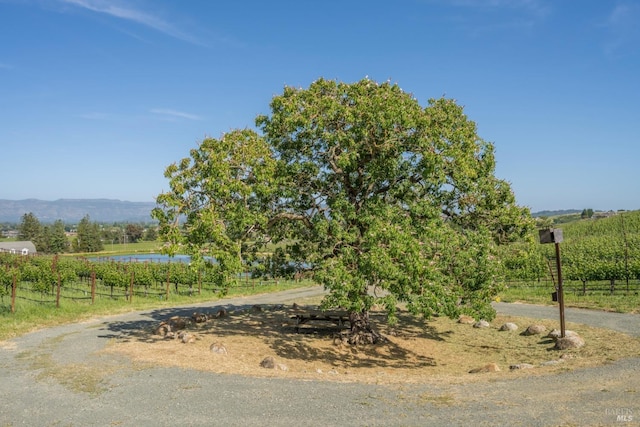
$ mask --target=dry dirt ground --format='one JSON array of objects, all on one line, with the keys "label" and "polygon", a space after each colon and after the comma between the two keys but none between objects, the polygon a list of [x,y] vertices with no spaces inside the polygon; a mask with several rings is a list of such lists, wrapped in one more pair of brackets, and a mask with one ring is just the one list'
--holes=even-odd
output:
[{"label": "dry dirt ground", "polygon": [[[532,324],[543,324],[550,330],[559,326],[557,321],[498,315],[489,328],[477,328],[446,318],[436,318],[426,321],[402,313],[397,327],[387,327],[383,314],[373,312],[372,321],[387,340],[380,345],[356,346],[344,345],[338,338],[341,328],[328,322],[310,322],[296,331],[296,320],[291,318],[297,312],[314,309],[315,305],[277,305],[247,306],[218,317],[217,313],[193,312],[213,318],[197,323],[184,316],[185,327],[172,336],[157,334],[161,322],[114,338],[102,352],[127,356],[135,362],[148,366],[188,368],[203,371],[259,377],[273,377],[381,384],[430,383],[457,383],[552,374],[584,367],[591,367],[640,354],[640,339],[610,330],[569,323],[566,328],[578,333],[587,343],[582,348],[562,351],[554,350],[554,341],[544,335],[522,336],[522,331]],[[486,374],[469,374],[470,369],[496,364],[500,371]],[[517,323],[518,331],[498,331],[505,322]],[[267,356],[275,360],[275,369],[264,368],[260,364]],[[519,364],[531,364],[534,368],[514,370],[509,367]]]}]

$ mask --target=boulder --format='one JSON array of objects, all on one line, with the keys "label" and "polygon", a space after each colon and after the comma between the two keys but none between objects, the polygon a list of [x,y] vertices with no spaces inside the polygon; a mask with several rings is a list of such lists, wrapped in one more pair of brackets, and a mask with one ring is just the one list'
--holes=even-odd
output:
[{"label": "boulder", "polygon": [[521,364],[510,365],[510,370],[514,370],[529,369],[534,368],[534,365],[527,363],[519,363]]},{"label": "boulder", "polygon": [[195,323],[203,323],[207,321],[208,320],[208,316],[206,314],[198,312],[194,312],[191,317],[192,321]]},{"label": "boulder", "polygon": [[563,338],[558,338],[555,345],[554,349],[560,350],[564,350],[578,348],[584,346],[585,342],[581,337],[576,334],[572,335],[567,335]]},{"label": "boulder", "polygon": [[178,330],[185,329],[187,325],[187,320],[181,317],[177,316],[173,316],[168,320],[168,324],[170,325],[172,331],[176,331]]},{"label": "boulder", "polygon": [[[546,336],[555,340],[559,339],[561,336],[561,330],[557,329],[554,329]],[[565,330],[565,335],[566,337],[571,336],[575,336],[579,335],[575,332],[570,330]]]},{"label": "boulder", "polygon": [[458,323],[465,324],[473,324],[475,323],[475,319],[473,317],[466,315],[460,315],[458,321]]},{"label": "boulder", "polygon": [[487,328],[491,325],[485,320],[481,320],[473,324],[473,327],[476,328]]},{"label": "boulder", "polygon": [[196,337],[192,334],[185,331],[184,331],[179,334],[178,335],[178,339],[179,339],[184,343],[193,343],[196,341]]},{"label": "boulder", "polygon": [[496,372],[500,371],[500,370],[499,366],[495,363],[490,363],[486,365],[478,368],[475,368],[469,371],[469,373],[483,373]]},{"label": "boulder", "polygon": [[518,329],[518,326],[514,323],[508,322],[504,324],[498,329],[501,331],[514,331]]},{"label": "boulder", "polygon": [[217,343],[213,343],[210,347],[210,351],[215,354],[224,354],[224,355],[228,354],[226,347],[224,345]]},{"label": "boulder", "polygon": [[163,322],[155,329],[154,334],[157,335],[164,337],[170,332],[171,332],[171,327],[167,323]]},{"label": "boulder", "polygon": [[533,324],[535,325],[530,325],[522,334],[522,335],[527,336],[535,335],[539,335],[547,331],[546,326],[538,324]]},{"label": "boulder", "polygon": [[267,369],[275,369],[276,365],[275,360],[272,356],[267,356],[260,362],[260,366]]}]

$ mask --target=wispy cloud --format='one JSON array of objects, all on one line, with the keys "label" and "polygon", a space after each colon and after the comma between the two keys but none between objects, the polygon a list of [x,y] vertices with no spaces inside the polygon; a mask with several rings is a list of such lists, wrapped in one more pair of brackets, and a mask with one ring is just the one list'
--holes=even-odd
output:
[{"label": "wispy cloud", "polygon": [[640,40],[640,27],[637,25],[640,20],[640,7],[639,3],[623,2],[617,4],[608,16],[604,24],[604,26],[608,32],[608,40],[605,46],[605,53],[609,55],[618,55],[629,49],[637,51],[637,47]]},{"label": "wispy cloud", "polygon": [[180,29],[175,25],[159,17],[141,10],[139,10],[112,0],[58,0],[60,2],[82,8],[94,12],[137,23],[144,26],[148,27],[174,38],[179,39],[192,44],[201,45],[205,44],[195,36]]},{"label": "wispy cloud", "polygon": [[170,118],[178,118],[192,120],[203,120],[200,116],[184,112],[171,109],[158,108],[150,110],[151,113],[161,115]]}]

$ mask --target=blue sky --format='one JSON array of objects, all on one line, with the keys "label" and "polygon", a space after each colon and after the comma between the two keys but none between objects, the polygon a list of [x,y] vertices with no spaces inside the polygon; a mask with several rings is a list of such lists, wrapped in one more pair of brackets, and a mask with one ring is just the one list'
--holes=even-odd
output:
[{"label": "blue sky", "polygon": [[305,87],[319,77],[351,82],[365,78],[395,82],[425,105],[429,98],[448,97],[465,106],[466,115],[477,123],[480,137],[496,144],[497,176],[511,183],[519,203],[536,211],[548,209],[640,209],[640,0],[410,0],[384,1],[337,0],[311,1],[109,0],[0,0],[0,199],[108,198],[132,201],[151,201],[169,186],[162,173],[169,164],[184,157],[206,136],[218,137],[228,130],[253,126],[256,115],[268,113],[269,101],[287,85]]}]

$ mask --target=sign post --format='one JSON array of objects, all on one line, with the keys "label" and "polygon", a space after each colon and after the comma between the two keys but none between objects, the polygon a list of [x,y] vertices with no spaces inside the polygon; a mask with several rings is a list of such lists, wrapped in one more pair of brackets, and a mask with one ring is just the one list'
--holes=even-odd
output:
[{"label": "sign post", "polygon": [[557,292],[557,300],[559,304],[561,337],[565,338],[565,329],[564,302],[563,285],[561,265],[560,247],[559,243],[563,241],[562,229],[550,229],[539,230],[540,244],[554,243],[555,245],[556,264],[558,281]]}]

